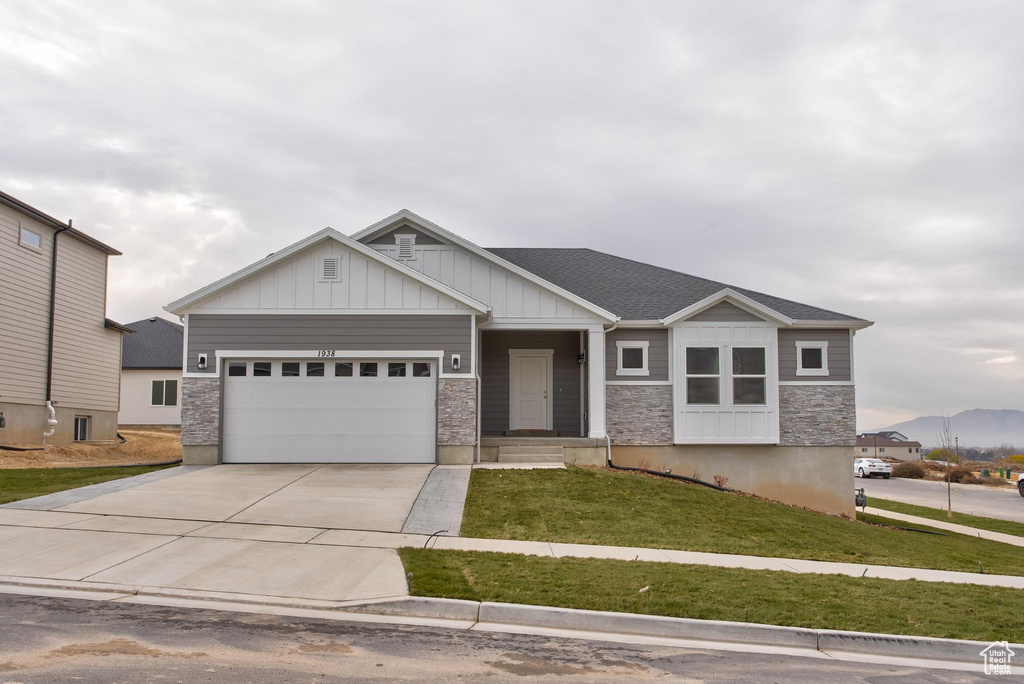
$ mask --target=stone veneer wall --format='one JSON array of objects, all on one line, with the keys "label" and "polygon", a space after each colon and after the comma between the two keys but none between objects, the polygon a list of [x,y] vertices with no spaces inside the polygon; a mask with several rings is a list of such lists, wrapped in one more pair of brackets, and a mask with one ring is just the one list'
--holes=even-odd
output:
[{"label": "stone veneer wall", "polygon": [[181,442],[183,446],[210,446],[219,444],[220,412],[220,378],[198,378],[184,377],[182,383]]},{"label": "stone veneer wall", "polygon": [[670,445],[674,442],[673,427],[673,398],[671,385],[607,385],[606,390],[606,420],[607,432],[614,445]]},{"label": "stone veneer wall", "polygon": [[438,385],[437,410],[437,444],[442,446],[475,445],[476,439],[476,379],[471,377],[467,379],[441,378]]},{"label": "stone veneer wall", "polygon": [[855,390],[853,385],[809,385],[780,385],[779,411],[780,415],[780,446],[854,446],[856,442],[856,423]]}]

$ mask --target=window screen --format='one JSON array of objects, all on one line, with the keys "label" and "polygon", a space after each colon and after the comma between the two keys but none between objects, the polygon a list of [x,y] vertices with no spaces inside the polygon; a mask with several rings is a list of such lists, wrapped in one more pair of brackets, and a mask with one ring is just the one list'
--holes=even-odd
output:
[{"label": "window screen", "polygon": [[621,356],[621,366],[623,369],[640,370],[644,368],[643,358],[644,352],[643,348],[629,347],[624,347],[620,350]]},{"label": "window screen", "polygon": [[823,349],[819,348],[808,348],[806,347],[801,349],[801,368],[809,370],[824,368],[823,358]]},{"label": "window screen", "polygon": [[177,386],[178,384],[176,380],[166,380],[164,384],[164,406],[177,406]]},{"label": "window screen", "polygon": [[152,381],[151,392],[151,405],[156,406],[162,406],[164,402],[164,381]]},{"label": "window screen", "polygon": [[720,364],[718,347],[687,347],[685,358],[687,404],[716,405],[720,403]]}]

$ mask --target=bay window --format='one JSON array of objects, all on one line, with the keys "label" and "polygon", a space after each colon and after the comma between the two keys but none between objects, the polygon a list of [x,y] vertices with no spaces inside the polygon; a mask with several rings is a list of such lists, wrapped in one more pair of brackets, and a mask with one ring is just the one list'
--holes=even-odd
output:
[{"label": "bay window", "polygon": [[733,405],[765,405],[767,397],[766,385],[767,377],[766,348],[762,347],[733,347],[732,353]]},{"label": "bay window", "polygon": [[687,347],[685,361],[686,385],[686,403],[696,405],[720,405],[720,362],[719,347]]}]

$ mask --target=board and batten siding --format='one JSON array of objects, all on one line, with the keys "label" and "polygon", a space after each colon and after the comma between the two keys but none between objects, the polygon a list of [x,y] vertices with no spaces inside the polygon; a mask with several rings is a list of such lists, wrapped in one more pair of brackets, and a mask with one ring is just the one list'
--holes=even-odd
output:
[{"label": "board and batten siding", "polygon": [[[382,263],[350,249],[333,239],[325,239],[285,260],[200,301],[190,311],[308,309],[421,309],[454,310],[464,307],[454,300],[402,274]],[[326,257],[339,257],[339,279],[327,281],[321,278],[322,260]]]},{"label": "board and batten siding", "polygon": [[[834,382],[851,380],[851,337],[849,329],[780,329],[778,332],[779,382]],[[815,376],[797,375],[797,354],[796,345],[797,341],[816,342],[828,342],[827,354],[829,375],[825,376]]]},{"label": "board and batten siding", "polygon": [[[4,402],[38,404],[44,403],[49,321],[50,270],[53,234],[53,229],[0,204],[0,285],[0,349],[4,359],[0,366],[0,397]],[[36,249],[20,245],[20,232],[22,226],[41,236],[41,249]]]},{"label": "board and batten siding", "polygon": [[576,331],[483,331],[481,341],[481,433],[488,435],[501,435],[510,428],[510,349],[553,349],[552,387],[554,395],[552,399],[553,427],[561,436],[581,436],[581,367],[577,360],[580,350],[580,333]]},{"label": "board and batten siding", "polygon": [[444,372],[451,373],[451,353],[461,354],[461,374],[472,375],[470,355],[473,331],[470,315],[389,314],[204,314],[190,313],[188,319],[187,373],[198,373],[198,354],[208,353],[209,363],[205,373],[215,374],[215,351],[220,350],[289,351],[312,351],[323,349],[358,351],[427,351],[440,350],[444,352]]},{"label": "board and batten siding", "polygon": [[[633,382],[663,382],[669,380],[669,362],[668,329],[632,329],[626,328],[612,331],[607,333],[605,346],[606,358],[606,380],[621,380]],[[618,341],[648,341],[648,368],[650,372],[649,376],[617,375],[618,363]]]},{"label": "board and batten siding", "polygon": [[105,326],[108,255],[78,240],[65,236],[58,237],[52,396],[57,405],[117,412],[119,407],[122,334]]},{"label": "board and batten siding", "polygon": [[[418,240],[413,249],[413,258],[398,260],[403,264],[491,307],[493,318],[587,319],[596,320],[592,314],[483,258],[451,244],[422,244]],[[379,244],[375,239],[369,246],[398,261],[397,246],[392,239],[391,244]]]},{"label": "board and batten siding", "polygon": [[756,322],[765,320],[727,301],[722,301],[686,319],[687,321],[702,322]]}]

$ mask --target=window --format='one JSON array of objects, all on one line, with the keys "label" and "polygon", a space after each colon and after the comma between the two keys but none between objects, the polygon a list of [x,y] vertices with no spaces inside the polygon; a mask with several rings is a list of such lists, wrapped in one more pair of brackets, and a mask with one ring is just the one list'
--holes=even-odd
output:
[{"label": "window", "polygon": [[271,362],[253,362],[253,377],[267,377],[271,376]]},{"label": "window", "polygon": [[415,362],[413,365],[413,377],[431,377],[431,364],[424,362]]},{"label": "window", "polygon": [[767,378],[766,349],[762,347],[736,347],[732,349],[733,405],[765,405],[767,401],[766,382]]},{"label": "window", "polygon": [[913,453],[913,448],[908,448],[908,453]]},{"label": "window", "polygon": [[398,259],[412,259],[414,256],[413,247],[415,243],[415,234],[396,234],[395,237],[398,248]]},{"label": "window", "polygon": [[648,359],[648,341],[616,341],[618,360],[616,374],[621,375],[649,376]]},{"label": "window", "polygon": [[885,452],[885,448],[883,447],[882,447],[878,449],[879,453],[883,453]]},{"label": "window", "polygon": [[306,377],[324,377],[325,373],[324,374],[325,364],[322,362],[306,362]]},{"label": "window", "polygon": [[334,373],[335,377],[353,377],[353,364],[350,362],[335,363],[335,371]]},{"label": "window", "polygon": [[21,228],[20,233],[20,241],[21,245],[31,247],[37,249],[41,249],[41,236],[34,232],[25,228]]},{"label": "window", "polygon": [[916,448],[914,449],[915,453],[920,453],[920,448]]},{"label": "window", "polygon": [[797,366],[796,375],[801,376],[829,376],[827,352],[828,343],[821,341],[796,341]]},{"label": "window", "polygon": [[151,383],[151,406],[177,406],[177,380],[168,380],[164,381],[158,380]]},{"label": "window", "polygon": [[230,362],[228,368],[228,376],[243,377],[247,375],[247,364],[244,362]]},{"label": "window", "polygon": [[76,416],[74,420],[74,441],[88,441],[90,438],[90,416]]},{"label": "window", "polygon": [[281,364],[281,377],[300,377],[300,363],[296,362],[285,362]]},{"label": "window", "polygon": [[375,362],[362,362],[360,365],[360,377],[377,377],[377,370],[378,364]]},{"label": "window", "polygon": [[867,451],[867,447],[862,447],[861,450],[862,453],[866,453]]},{"label": "window", "polygon": [[685,351],[686,397],[686,404],[709,405],[716,405],[720,403],[720,364],[718,347],[688,347]]},{"label": "window", "polygon": [[321,276],[321,280],[338,280],[340,272],[340,257],[324,257],[321,262],[322,271]]},{"label": "window", "polygon": [[388,362],[388,377],[406,377],[407,365],[405,362]]}]

